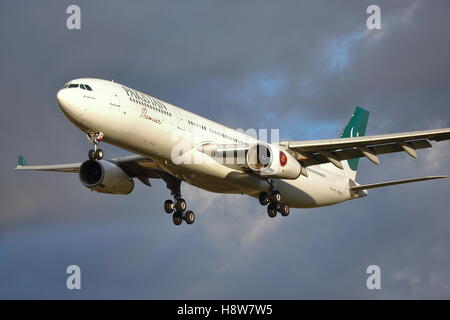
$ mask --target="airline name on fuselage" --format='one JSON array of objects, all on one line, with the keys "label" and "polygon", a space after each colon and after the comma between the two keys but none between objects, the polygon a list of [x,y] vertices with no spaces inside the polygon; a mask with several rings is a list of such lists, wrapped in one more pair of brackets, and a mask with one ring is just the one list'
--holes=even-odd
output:
[{"label": "airline name on fuselage", "polygon": [[167,111],[168,111],[166,107],[162,102],[157,99],[132,89],[122,86],[122,87],[125,91],[126,92],[128,97],[136,99],[149,104],[153,106],[154,107],[163,109]]}]

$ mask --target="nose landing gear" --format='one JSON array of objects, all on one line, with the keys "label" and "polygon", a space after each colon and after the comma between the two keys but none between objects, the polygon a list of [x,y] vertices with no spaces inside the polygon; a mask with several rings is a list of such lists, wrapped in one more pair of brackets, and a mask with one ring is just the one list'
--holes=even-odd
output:
[{"label": "nose landing gear", "polygon": [[95,133],[91,132],[87,134],[87,138],[92,145],[93,143],[94,149],[89,150],[88,154],[88,158],[91,160],[99,160],[103,159],[104,155],[104,153],[102,149],[98,148],[98,146],[99,142],[103,140],[104,134],[101,132]]}]

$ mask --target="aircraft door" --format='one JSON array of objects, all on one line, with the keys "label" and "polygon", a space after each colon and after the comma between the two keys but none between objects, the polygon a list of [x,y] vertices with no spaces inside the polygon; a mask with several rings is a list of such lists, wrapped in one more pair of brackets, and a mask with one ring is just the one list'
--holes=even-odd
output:
[{"label": "aircraft door", "polygon": [[113,85],[107,85],[109,94],[110,102],[109,106],[111,111],[120,111],[120,106],[119,89]]},{"label": "aircraft door", "polygon": [[181,130],[185,131],[185,121],[186,121],[183,117],[182,113],[177,110],[178,111],[175,111],[177,119],[177,128]]},{"label": "aircraft door", "polygon": [[331,181],[330,188],[332,191],[336,191],[336,180],[334,176]]}]

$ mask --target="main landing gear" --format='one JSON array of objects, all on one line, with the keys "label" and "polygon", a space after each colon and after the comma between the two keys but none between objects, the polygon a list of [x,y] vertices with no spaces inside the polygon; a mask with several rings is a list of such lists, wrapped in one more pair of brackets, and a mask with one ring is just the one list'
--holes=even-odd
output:
[{"label": "main landing gear", "polygon": [[195,220],[195,216],[194,212],[190,210],[186,211],[187,205],[185,200],[179,195],[174,197],[175,202],[171,200],[166,200],[164,204],[164,209],[167,214],[172,214],[173,222],[176,225],[180,225],[184,219],[187,224],[193,224]]},{"label": "main landing gear", "polygon": [[189,225],[195,223],[195,213],[191,210],[186,211],[187,207],[186,201],[182,198],[180,190],[181,180],[167,173],[160,173],[161,178],[165,181],[173,196],[175,200],[166,200],[164,203],[164,208],[165,212],[172,215],[173,222],[176,226],[182,224],[183,220]]},{"label": "main landing gear", "polygon": [[283,216],[288,216],[290,212],[289,206],[284,202],[282,202],[282,198],[280,192],[273,190],[272,182],[269,179],[269,192],[261,192],[259,195],[259,201],[262,206],[268,205],[267,210],[268,217],[275,218],[278,212]]},{"label": "main landing gear", "polygon": [[102,132],[94,133],[91,132],[87,134],[87,138],[92,145],[93,143],[94,149],[89,150],[88,155],[89,159],[92,160],[99,160],[103,159],[104,155],[104,153],[102,149],[98,148],[98,145],[100,141],[102,141],[104,135]]}]

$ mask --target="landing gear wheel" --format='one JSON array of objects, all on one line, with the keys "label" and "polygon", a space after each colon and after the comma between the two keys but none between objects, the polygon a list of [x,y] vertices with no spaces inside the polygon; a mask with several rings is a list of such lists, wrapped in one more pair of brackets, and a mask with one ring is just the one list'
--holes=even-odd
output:
[{"label": "landing gear wheel", "polygon": [[94,147],[92,150],[89,150],[88,156],[90,160],[99,160],[103,159],[104,155],[104,151],[98,148],[99,142],[103,140],[104,134],[101,132],[88,132],[86,136],[89,141]]},{"label": "landing gear wheel", "polygon": [[281,201],[281,194],[277,191],[273,191],[270,197],[271,203],[276,204],[280,203]]},{"label": "landing gear wheel", "polygon": [[96,156],[95,155],[95,150],[91,149],[90,151],[89,149],[88,156],[89,160],[95,160]]},{"label": "landing gear wheel", "polygon": [[166,200],[164,204],[164,209],[166,213],[170,214],[174,212],[175,208],[174,208],[175,206],[173,201],[171,200]]},{"label": "landing gear wheel", "polygon": [[184,220],[185,220],[187,224],[193,224],[195,220],[195,215],[193,211],[190,210],[186,212],[184,216]]},{"label": "landing gear wheel", "polygon": [[276,217],[277,213],[277,205],[275,204],[269,204],[269,206],[267,208],[267,212],[269,217],[273,218]]},{"label": "landing gear wheel", "polygon": [[187,202],[183,199],[181,198],[177,200],[175,204],[175,210],[179,213],[181,213],[185,211],[187,206],[186,203]]},{"label": "landing gear wheel", "polygon": [[287,216],[289,215],[290,211],[290,210],[289,206],[285,203],[280,203],[278,209],[278,210],[281,214],[281,215],[286,217]]},{"label": "landing gear wheel", "polygon": [[262,206],[264,206],[270,203],[270,198],[267,192],[261,192],[259,195],[259,201]]},{"label": "landing gear wheel", "polygon": [[175,225],[179,225],[181,224],[183,219],[181,214],[179,213],[174,213],[173,216],[173,222]]},{"label": "landing gear wheel", "polygon": [[98,161],[99,160],[103,159],[104,155],[104,153],[102,149],[97,149],[95,152],[95,157]]}]

